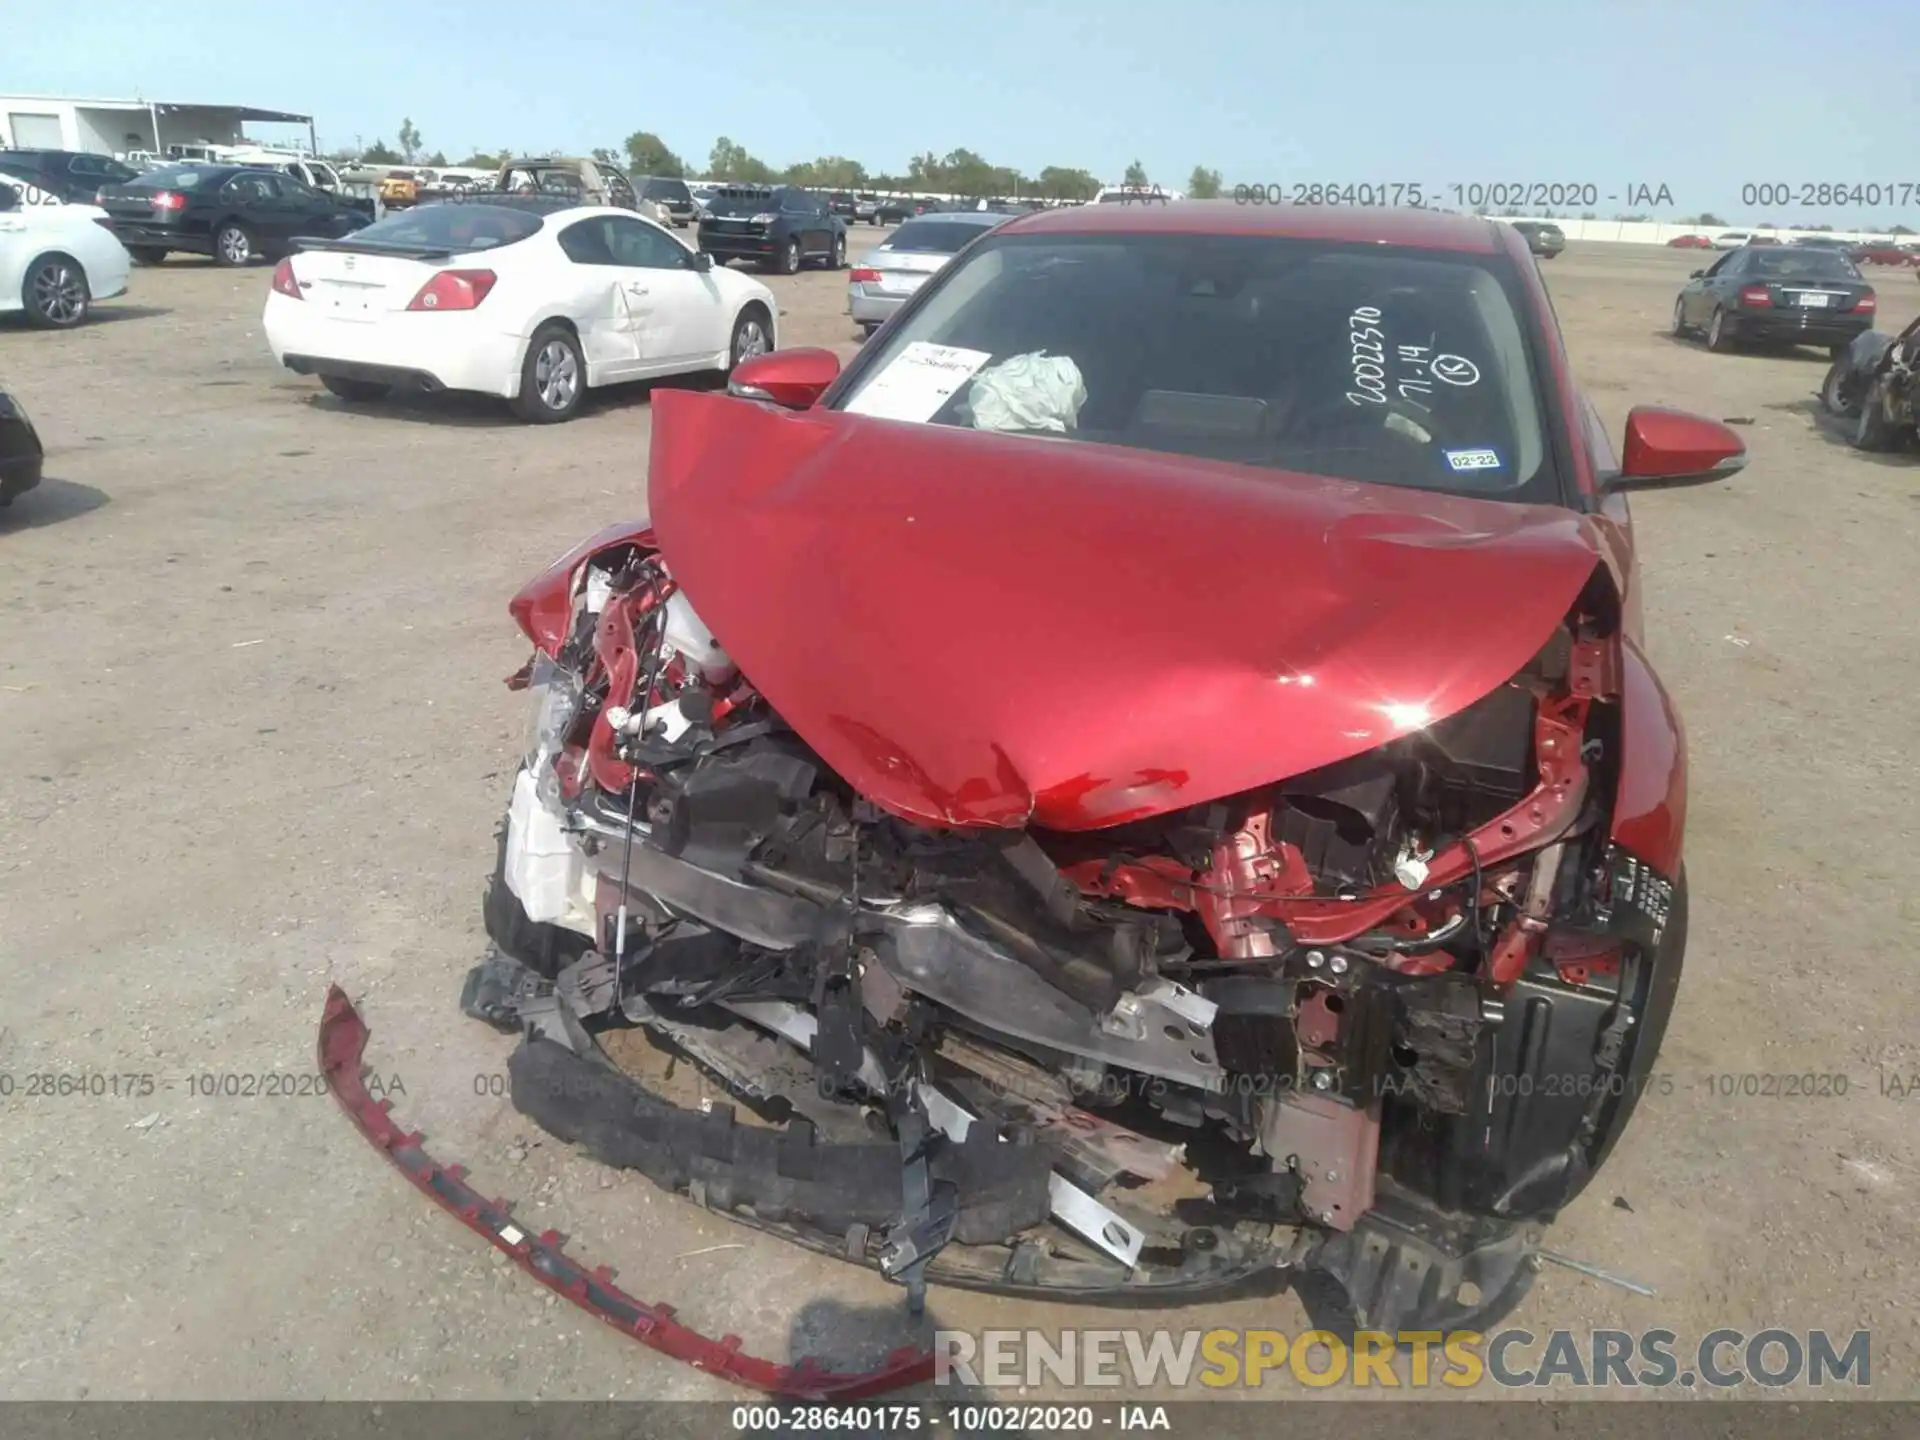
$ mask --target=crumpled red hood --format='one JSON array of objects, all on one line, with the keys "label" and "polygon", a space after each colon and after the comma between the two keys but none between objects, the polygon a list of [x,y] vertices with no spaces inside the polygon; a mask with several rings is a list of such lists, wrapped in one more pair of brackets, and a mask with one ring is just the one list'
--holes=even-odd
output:
[{"label": "crumpled red hood", "polygon": [[1075,442],[1049,442],[818,411],[790,412],[714,394],[660,390],[654,397],[649,508],[664,556],[703,620],[784,719],[854,788],[889,811],[919,823],[1092,829],[1206,802],[1364,752],[1464,707],[1507,680],[1544,645],[1601,558],[1585,519],[1570,510],[1471,500]]}]

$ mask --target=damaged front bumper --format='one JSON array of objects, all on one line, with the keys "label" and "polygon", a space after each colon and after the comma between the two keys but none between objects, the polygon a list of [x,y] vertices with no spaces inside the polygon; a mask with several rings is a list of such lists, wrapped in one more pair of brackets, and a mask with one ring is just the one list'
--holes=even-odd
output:
[{"label": "damaged front bumper", "polygon": [[609,1266],[588,1267],[566,1253],[560,1232],[549,1229],[535,1234],[514,1222],[509,1201],[487,1198],[467,1184],[464,1167],[438,1163],[424,1148],[424,1134],[403,1130],[390,1116],[391,1101],[373,1101],[362,1081],[362,1058],[369,1031],[346,994],[336,986],[329,989],[318,1035],[318,1061],[332,1092],[356,1127],[422,1192],[509,1257],[543,1285],[619,1331],[660,1352],[729,1381],[779,1397],[815,1401],[860,1399],[932,1379],[935,1361],[931,1351],[905,1348],[890,1353],[876,1369],[859,1372],[834,1371],[808,1356],[788,1365],[745,1353],[739,1336],[728,1334],[717,1340],[679,1323],[671,1306],[640,1301],[617,1286]]}]

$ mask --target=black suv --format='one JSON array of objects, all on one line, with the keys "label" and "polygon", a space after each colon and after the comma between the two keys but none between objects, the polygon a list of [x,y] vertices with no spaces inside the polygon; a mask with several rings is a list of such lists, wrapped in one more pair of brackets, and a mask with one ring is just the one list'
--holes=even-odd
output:
[{"label": "black suv", "polygon": [[858,203],[856,196],[847,192],[833,192],[828,198],[828,206],[832,214],[851,221],[857,217]]},{"label": "black suv", "polygon": [[764,269],[792,275],[808,262],[834,269],[846,268],[847,230],[845,221],[831,212],[825,199],[797,186],[760,186],[729,184],[717,188],[698,227],[700,248],[721,263],[744,258],[758,261]]},{"label": "black suv", "polygon": [[675,177],[641,176],[634,178],[633,183],[641,198],[655,202],[666,212],[675,228],[686,228],[694,222],[698,208],[691,191],[684,179]]},{"label": "black suv", "polygon": [[59,150],[0,149],[0,168],[14,173],[66,203],[93,204],[100,189],[137,178],[139,171],[108,156]]}]

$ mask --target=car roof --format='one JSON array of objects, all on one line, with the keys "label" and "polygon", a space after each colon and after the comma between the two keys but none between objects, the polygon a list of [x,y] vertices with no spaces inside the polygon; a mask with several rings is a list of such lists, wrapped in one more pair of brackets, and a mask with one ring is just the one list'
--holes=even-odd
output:
[{"label": "car roof", "polygon": [[464,208],[487,207],[536,213],[548,216],[575,210],[590,214],[606,214],[610,207],[597,205],[581,206],[570,197],[547,195],[519,195],[505,192],[483,191],[478,193],[485,198],[462,197],[454,199],[434,200],[412,208],[422,210],[456,206]]},{"label": "car roof", "polygon": [[1033,212],[1009,218],[1003,228],[1006,234],[1167,234],[1274,237],[1381,243],[1415,248],[1489,254],[1501,253],[1502,247],[1493,221],[1484,218],[1424,210],[1329,206],[1244,206],[1223,201],[1144,202],[1070,207]]},{"label": "car roof", "polygon": [[902,222],[902,229],[912,226],[933,223],[949,223],[954,222],[979,224],[984,228],[990,228],[1006,223],[1009,218],[1005,213],[994,211],[962,210],[931,212],[925,215],[914,217]]}]

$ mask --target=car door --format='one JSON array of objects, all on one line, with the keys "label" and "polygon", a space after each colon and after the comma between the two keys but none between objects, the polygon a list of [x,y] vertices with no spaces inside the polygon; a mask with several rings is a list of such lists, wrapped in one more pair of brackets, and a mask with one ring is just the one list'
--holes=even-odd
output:
[{"label": "car door", "polygon": [[339,239],[350,227],[342,207],[330,196],[302,180],[289,175],[276,181],[285,192],[289,207],[295,213],[293,234]]},{"label": "car door", "polygon": [[798,239],[802,259],[818,253],[820,248],[818,201],[800,189],[789,189],[783,193],[781,201],[782,212],[790,235]]},{"label": "car door", "polygon": [[30,221],[22,195],[23,186],[9,173],[0,173],[0,313],[21,307],[26,265],[30,258],[27,250],[31,244]]},{"label": "car door", "polygon": [[639,336],[645,322],[645,293],[629,295],[628,272],[616,262],[607,229],[619,216],[593,215],[573,222],[558,233],[557,242],[563,262],[554,269],[554,301],[559,311],[574,323],[588,366],[589,385],[633,377],[640,365]]},{"label": "car door", "polygon": [[221,195],[231,213],[239,217],[253,233],[262,249],[282,248],[299,227],[295,208],[279,177],[263,171],[238,174],[231,178],[222,189]]},{"label": "car door", "polygon": [[1705,278],[1700,312],[1702,324],[1709,322],[1715,309],[1731,304],[1751,261],[1751,252],[1741,249],[1729,253],[1709,269]]},{"label": "car door", "polygon": [[1684,316],[1689,325],[1701,325],[1712,308],[1716,276],[1739,257],[1742,252],[1732,251],[1718,257],[1713,264],[1691,280],[1683,292]]},{"label": "car door", "polygon": [[605,224],[612,256],[622,270],[622,286],[644,374],[664,373],[706,365],[727,342],[727,321],[719,288],[710,273],[697,270],[691,253],[659,226],[639,217],[613,216]]}]

